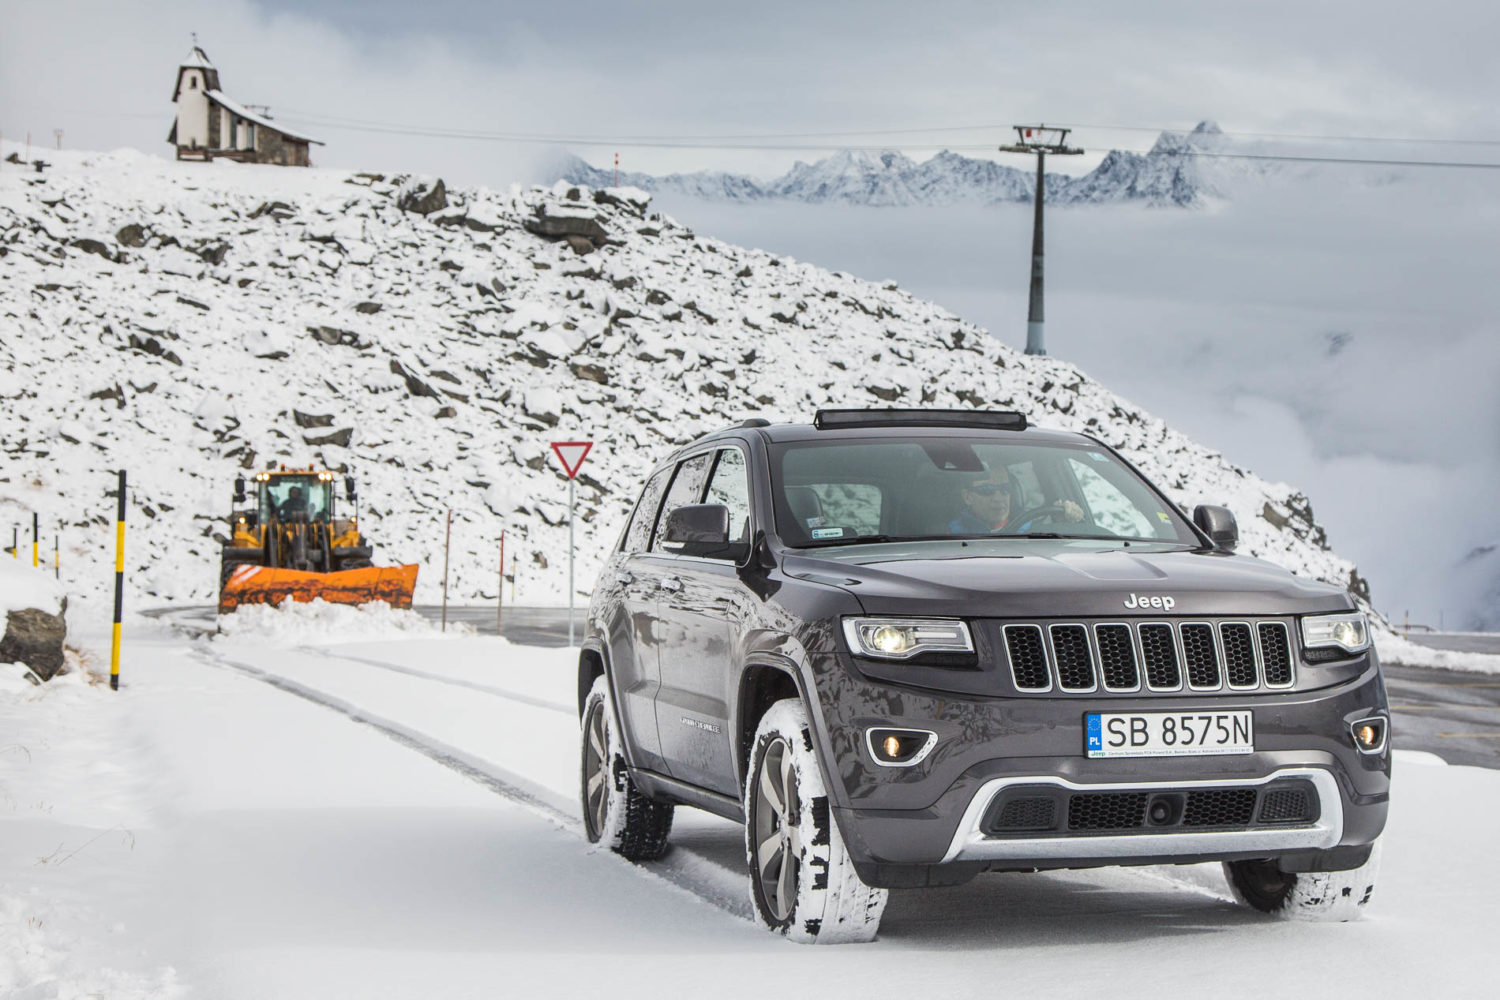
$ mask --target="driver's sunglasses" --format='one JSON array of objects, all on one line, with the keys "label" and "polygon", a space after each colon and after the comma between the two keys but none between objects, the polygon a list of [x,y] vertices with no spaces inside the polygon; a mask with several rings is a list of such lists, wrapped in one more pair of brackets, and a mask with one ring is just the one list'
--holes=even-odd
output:
[{"label": "driver's sunglasses", "polygon": [[971,492],[983,496],[992,496],[998,492],[1003,494],[1008,497],[1013,495],[1012,487],[1010,483],[1001,484],[989,483],[975,485],[968,488]]}]

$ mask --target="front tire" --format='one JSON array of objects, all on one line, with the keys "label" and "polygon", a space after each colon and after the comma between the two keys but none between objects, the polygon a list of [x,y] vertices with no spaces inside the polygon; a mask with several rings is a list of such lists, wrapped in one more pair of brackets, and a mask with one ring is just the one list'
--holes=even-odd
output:
[{"label": "front tire", "polygon": [[761,924],[768,929],[802,943],[845,943],[873,941],[888,898],[888,891],[863,884],[856,872],[830,810],[829,798],[814,754],[807,715],[799,699],[785,699],[771,706],[758,726],[744,794],[746,821],[746,850],[753,906]]},{"label": "front tire", "polygon": [[1379,869],[1380,845],[1377,841],[1367,861],[1359,867],[1348,871],[1287,873],[1281,872],[1273,860],[1250,860],[1224,863],[1225,875],[1235,899],[1242,904],[1283,919],[1328,922],[1345,922],[1359,919],[1372,894]]},{"label": "front tire", "polygon": [[615,722],[606,678],[602,675],[595,679],[585,700],[582,719],[581,762],[581,800],[586,836],[591,843],[601,843],[631,861],[658,860],[666,850],[675,807],[649,799],[635,788],[629,776]]}]

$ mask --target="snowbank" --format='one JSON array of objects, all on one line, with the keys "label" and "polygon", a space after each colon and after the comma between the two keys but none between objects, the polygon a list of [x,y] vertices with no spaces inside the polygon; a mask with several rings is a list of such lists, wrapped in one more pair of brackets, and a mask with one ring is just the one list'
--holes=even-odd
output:
[{"label": "snowbank", "polygon": [[53,614],[61,614],[65,595],[61,586],[50,574],[26,565],[19,560],[0,557],[0,635],[4,634],[4,618],[10,611],[34,608]]},{"label": "snowbank", "polygon": [[1387,634],[1377,630],[1373,635],[1378,656],[1383,664],[1442,668],[1500,675],[1500,655],[1435,649],[1412,642],[1396,634]]},{"label": "snowbank", "polygon": [[[214,641],[260,645],[312,645],[397,638],[438,638],[445,634],[414,611],[394,609],[382,601],[355,606],[335,604],[316,599],[306,603],[284,600],[278,605],[245,605],[232,614],[219,616],[219,634]],[[469,630],[451,622],[447,635],[455,636]]]}]

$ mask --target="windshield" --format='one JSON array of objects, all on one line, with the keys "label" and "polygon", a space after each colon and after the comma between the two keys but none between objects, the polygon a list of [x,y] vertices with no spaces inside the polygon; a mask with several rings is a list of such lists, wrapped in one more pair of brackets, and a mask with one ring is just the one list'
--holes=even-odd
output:
[{"label": "windshield", "polygon": [[770,449],[776,530],[786,545],[804,547],[884,541],[996,536],[1121,539],[1201,544],[1181,514],[1108,450],[1083,442],[1014,443],[990,437],[884,437],[782,443]]},{"label": "windshield", "polygon": [[332,482],[319,480],[316,474],[303,476],[282,475],[273,477],[261,484],[260,509],[261,522],[265,523],[273,518],[283,521],[307,520],[312,521],[326,521],[331,514]]}]

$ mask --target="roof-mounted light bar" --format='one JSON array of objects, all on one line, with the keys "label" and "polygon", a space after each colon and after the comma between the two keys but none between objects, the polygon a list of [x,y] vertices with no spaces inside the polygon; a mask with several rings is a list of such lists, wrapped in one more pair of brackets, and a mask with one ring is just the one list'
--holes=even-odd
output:
[{"label": "roof-mounted light bar", "polygon": [[817,411],[812,425],[819,430],[899,426],[979,428],[1020,431],[1028,426],[1026,416],[1018,411],[1003,411],[940,409],[839,409]]}]

